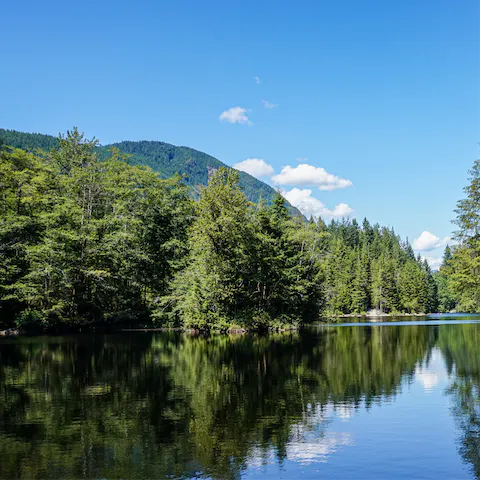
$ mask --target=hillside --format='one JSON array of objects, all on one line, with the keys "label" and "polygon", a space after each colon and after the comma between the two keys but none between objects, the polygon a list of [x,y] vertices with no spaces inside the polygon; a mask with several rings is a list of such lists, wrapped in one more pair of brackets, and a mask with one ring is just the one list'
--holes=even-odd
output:
[{"label": "hillside", "polygon": [[[185,182],[192,188],[192,195],[197,196],[202,185],[207,185],[209,172],[223,166],[231,168],[219,160],[207,154],[188,147],[177,146],[159,141],[124,141],[99,147],[99,157],[105,156],[109,148],[116,147],[122,152],[132,155],[127,162],[133,165],[142,165],[147,166],[159,173],[162,178],[169,178],[177,172],[186,176]],[[20,132],[12,130],[0,129],[0,145],[8,145],[30,151],[40,148],[47,151],[57,146],[57,139],[53,136],[41,134]],[[272,202],[275,192],[272,187],[248,174],[240,171],[240,184],[247,198],[253,202],[258,202],[261,197],[268,203]],[[290,210],[297,215],[302,215],[296,208],[290,205]]]}]

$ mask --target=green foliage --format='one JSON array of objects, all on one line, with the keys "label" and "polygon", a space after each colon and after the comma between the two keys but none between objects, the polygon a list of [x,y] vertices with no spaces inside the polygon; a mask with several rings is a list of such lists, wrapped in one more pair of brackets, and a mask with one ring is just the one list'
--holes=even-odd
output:
[{"label": "green foliage", "polygon": [[446,313],[454,311],[456,307],[457,303],[457,297],[455,293],[452,289],[449,279],[445,273],[441,271],[434,273],[434,278],[437,286],[438,296],[438,311],[442,313]]},{"label": "green foliage", "polygon": [[470,184],[465,187],[466,198],[459,201],[456,208],[457,217],[454,222],[459,228],[455,233],[455,239],[459,242],[453,249],[453,256],[451,250],[446,251],[444,257],[444,271],[448,285],[448,290],[455,293],[459,310],[469,312],[480,312],[480,160],[476,160],[470,174]]},{"label": "green foliage", "polygon": [[[190,187],[189,191],[195,198],[199,196],[202,186],[206,186],[211,175],[221,167],[231,169],[216,158],[191,148],[175,146],[167,143],[155,141],[124,141],[100,147],[95,141],[95,150],[100,160],[108,159],[112,147],[127,155],[129,164],[137,166],[146,166],[159,173],[160,177],[165,179],[179,174],[183,176],[184,183]],[[24,133],[11,130],[0,129],[0,145],[8,145],[31,152],[35,152],[39,149],[46,151],[58,148],[63,140],[47,135]],[[239,172],[239,179],[240,185],[248,200],[255,203],[262,199],[270,205],[273,201],[276,192],[272,187],[244,172]],[[294,215],[301,216],[300,212],[294,207],[289,204],[289,209]]]},{"label": "green foliage", "polygon": [[58,139],[53,136],[35,133],[26,133],[10,130],[0,129],[0,147],[5,146],[10,146],[30,152],[34,152],[38,149],[45,151],[49,151],[59,147]]},{"label": "green foliage", "polygon": [[251,237],[251,231],[248,219],[249,212],[247,199],[238,187],[238,172],[222,168],[213,175],[208,187],[204,190],[196,207],[196,219],[192,226],[190,238],[190,256],[185,269],[178,275],[173,293],[175,300],[175,310],[181,314],[183,323],[188,327],[209,328],[216,326],[224,329],[228,324],[232,314],[241,310],[245,291],[244,279],[247,269],[246,249]]},{"label": "green foliage", "polygon": [[[0,291],[3,311],[16,313],[22,310],[40,312],[49,322],[80,323],[129,317],[147,316],[154,303],[163,295],[177,267],[176,263],[184,255],[187,227],[191,220],[191,202],[179,178],[161,181],[151,169],[129,166],[116,150],[112,150],[110,157],[102,162],[98,161],[95,149],[96,142],[87,140],[75,129],[59,139],[59,148],[42,158],[19,150],[5,149],[1,151],[0,178],[3,201],[0,207],[1,270]],[[22,313],[17,320],[22,324],[32,316]]]},{"label": "green foliage", "polygon": [[15,322],[15,326],[19,328],[35,329],[38,328],[45,328],[49,326],[48,317],[47,313],[41,310],[25,309],[20,312],[16,317]]},{"label": "green foliage", "polygon": [[[164,180],[149,168],[131,165],[132,158],[114,146],[107,152],[75,129],[58,138],[55,149],[33,153],[9,147],[0,150],[0,184],[3,197],[0,207],[0,305],[4,318],[16,319],[18,325],[76,325],[114,322],[222,330],[232,327],[255,329],[316,321],[322,314],[359,314],[374,309],[383,312],[432,312],[438,308],[437,291],[446,292],[427,266],[393,231],[364,221],[361,226],[354,220],[332,221],[329,225],[293,215],[284,198],[276,192],[270,202],[261,201],[256,205],[249,201],[241,184],[242,175],[233,169],[221,167],[211,173],[208,187],[202,187],[197,203],[190,200],[188,187],[179,175]],[[152,155],[156,142],[140,142],[142,156]],[[137,154],[135,144],[125,143],[120,148]],[[31,138],[6,132],[21,143]]]},{"label": "green foliage", "polygon": [[365,313],[372,309],[381,312],[427,313],[437,311],[437,288],[430,267],[419,258],[415,258],[409,244],[403,243],[393,230],[373,226],[365,219],[361,228],[356,221],[333,221],[326,229],[328,236],[327,258],[324,263],[325,277],[324,289],[328,312],[335,314]]},{"label": "green foliage", "polygon": [[480,312],[480,242],[477,240],[473,240],[464,244],[460,244],[455,247],[453,257],[446,271],[450,283],[450,287],[456,294],[458,298],[458,310],[468,312]]},{"label": "green foliage", "polygon": [[[315,257],[315,245],[308,245],[314,238],[316,227],[292,220],[282,196],[277,195],[271,207],[260,206],[254,210],[240,189],[238,172],[220,168],[211,178],[209,186],[203,190],[197,205],[197,216],[190,233],[190,253],[186,268],[177,275],[169,302],[173,304],[171,311],[176,317],[176,322],[188,327],[224,329],[232,325],[253,328],[267,327],[282,318],[290,324],[310,313],[318,317],[319,312]],[[307,228],[314,229],[313,235],[305,234]]]},{"label": "green foliage", "polygon": [[438,345],[444,355],[449,376],[455,373],[454,380],[446,392],[453,400],[452,411],[461,435],[459,439],[460,444],[459,453],[476,478],[480,478],[480,358],[478,354],[478,346],[480,342],[479,327],[471,324],[456,328],[452,325],[446,325],[439,329]]}]

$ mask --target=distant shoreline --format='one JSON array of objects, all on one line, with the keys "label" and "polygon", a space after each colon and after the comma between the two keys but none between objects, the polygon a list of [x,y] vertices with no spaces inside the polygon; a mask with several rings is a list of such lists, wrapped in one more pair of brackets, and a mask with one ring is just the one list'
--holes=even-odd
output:
[{"label": "distant shoreline", "polygon": [[301,327],[296,325],[277,327],[270,327],[259,329],[231,328],[223,330],[214,330],[200,329],[177,327],[119,327],[110,327],[102,325],[98,327],[86,326],[75,328],[64,328],[48,330],[28,330],[21,328],[11,328],[0,330],[0,338],[8,338],[22,336],[65,335],[89,333],[110,334],[145,332],[178,332],[192,335],[213,334],[225,334],[240,335],[250,333],[255,333],[259,334],[266,333],[282,333],[296,331]]},{"label": "distant shoreline", "polygon": [[[296,325],[277,327],[270,327],[259,329],[249,329],[234,327],[219,331],[214,329],[210,330],[178,327],[145,327],[109,326],[102,325],[96,326],[86,325],[81,327],[69,327],[46,330],[36,329],[31,330],[22,328],[11,328],[0,330],[0,338],[8,338],[21,336],[64,335],[88,333],[106,334],[138,332],[178,332],[193,335],[216,334],[241,335],[251,333],[255,334],[274,333],[284,333],[298,331],[303,325]],[[397,317],[408,318],[412,318],[425,317],[435,315],[473,315],[465,312],[450,312],[446,313],[433,313],[429,314],[417,313],[401,313],[395,314],[391,313],[363,314],[340,314],[321,317],[319,321],[306,325],[336,323],[343,319],[350,319],[354,318],[373,321],[385,318],[393,318]]]},{"label": "distant shoreline", "polygon": [[[330,315],[326,318],[373,318],[394,317],[420,317],[429,315],[433,314],[419,313],[379,313],[375,314],[366,313],[362,314],[344,314]],[[438,314],[437,312],[433,315]]]}]

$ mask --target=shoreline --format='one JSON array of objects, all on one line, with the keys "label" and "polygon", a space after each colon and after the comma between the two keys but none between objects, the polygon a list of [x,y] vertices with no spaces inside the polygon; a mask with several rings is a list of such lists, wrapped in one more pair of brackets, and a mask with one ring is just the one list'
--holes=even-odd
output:
[{"label": "shoreline", "polygon": [[284,333],[298,331],[299,326],[279,327],[270,327],[259,329],[231,328],[223,330],[214,330],[176,327],[150,327],[140,328],[142,327],[130,328],[123,327],[115,328],[110,328],[102,326],[100,328],[88,327],[45,330],[27,330],[20,328],[11,328],[0,330],[0,338],[9,338],[23,336],[36,336],[49,335],[54,336],[58,335],[89,334],[95,333],[102,334],[136,333],[147,332],[177,332],[192,335],[208,335],[212,334],[229,335],[262,334],[271,333]]},{"label": "shoreline", "polygon": [[398,317],[421,317],[429,315],[435,315],[440,313],[432,313],[428,314],[424,313],[383,313],[373,314],[365,313],[363,314],[340,314],[330,315],[326,318],[375,318]]},{"label": "shoreline", "polygon": [[[445,315],[444,313],[433,313],[429,314],[421,313],[400,313],[396,314],[390,313],[380,313],[376,314],[368,313],[362,314],[342,314],[330,315],[322,317],[317,321],[310,324],[276,327],[274,326],[257,329],[250,329],[239,327],[233,327],[221,330],[211,329],[200,329],[177,327],[142,327],[110,326],[106,325],[92,326],[87,325],[80,327],[54,328],[45,330],[37,329],[32,330],[14,327],[0,330],[0,338],[8,338],[22,336],[65,335],[87,333],[112,334],[116,333],[155,332],[178,332],[193,335],[208,335],[212,334],[231,335],[259,334],[274,333],[282,333],[298,331],[303,326],[313,325],[318,323],[322,324],[337,323],[338,320],[354,318],[373,321],[388,318],[400,317],[405,318],[409,318],[425,317],[428,315]],[[450,314],[457,314],[470,315],[469,313],[455,312],[448,312],[446,315]]]}]

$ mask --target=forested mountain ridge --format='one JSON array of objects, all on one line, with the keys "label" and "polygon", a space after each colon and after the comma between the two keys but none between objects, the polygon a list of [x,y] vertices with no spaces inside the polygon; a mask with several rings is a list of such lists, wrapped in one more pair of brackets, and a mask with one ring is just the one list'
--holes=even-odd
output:
[{"label": "forested mountain ridge", "polygon": [[[184,182],[189,186],[194,197],[198,198],[200,187],[208,184],[209,175],[221,167],[232,168],[212,156],[189,147],[177,146],[168,143],[157,141],[123,141],[97,147],[99,158],[106,159],[109,155],[109,150],[113,147],[118,148],[123,153],[131,155],[128,159],[129,164],[137,166],[147,166],[156,172],[160,174],[161,178],[169,178],[178,173],[185,176]],[[58,147],[58,139],[53,136],[35,133],[27,133],[4,129],[0,129],[0,145],[7,145],[31,152],[40,149],[47,151]],[[272,203],[276,192],[274,188],[246,173],[240,171],[240,185],[248,200],[255,203],[262,199],[268,204]],[[297,209],[289,204],[289,210],[295,215],[302,215]]]}]

